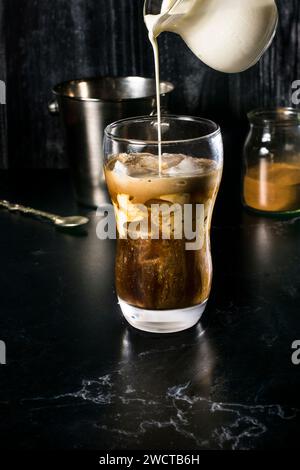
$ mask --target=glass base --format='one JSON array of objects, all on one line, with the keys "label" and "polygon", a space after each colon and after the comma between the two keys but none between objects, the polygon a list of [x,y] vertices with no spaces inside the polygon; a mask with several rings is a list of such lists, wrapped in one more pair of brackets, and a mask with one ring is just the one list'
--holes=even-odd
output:
[{"label": "glass base", "polygon": [[173,333],[182,331],[190,328],[196,325],[202,316],[207,304],[207,300],[200,304],[189,308],[166,310],[148,310],[132,306],[119,298],[119,302],[123,315],[130,325],[137,329],[148,332],[155,333]]}]

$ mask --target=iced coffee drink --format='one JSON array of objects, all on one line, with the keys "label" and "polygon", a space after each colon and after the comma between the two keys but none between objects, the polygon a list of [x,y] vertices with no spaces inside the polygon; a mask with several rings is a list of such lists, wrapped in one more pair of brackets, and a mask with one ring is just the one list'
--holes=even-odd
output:
[{"label": "iced coffee drink", "polygon": [[[119,237],[116,264],[116,285],[119,298],[131,305],[144,309],[163,310],[186,308],[201,304],[207,300],[210,291],[212,275],[209,234],[213,207],[220,179],[221,170],[214,161],[206,159],[197,159],[183,155],[175,155],[163,154],[162,159],[162,175],[158,177],[158,157],[150,154],[119,154],[110,158],[105,169],[107,183],[115,210]],[[195,250],[186,249],[187,241],[183,230],[177,232],[183,234],[181,239],[175,238],[176,224],[183,224],[184,206],[190,204],[191,224],[195,230],[197,204],[203,205],[204,212],[201,249]],[[156,240],[151,221],[151,211],[160,207]],[[140,227],[148,227],[148,233],[144,233]],[[175,211],[169,212],[168,207],[173,207]],[[176,211],[180,212],[180,218],[177,217]],[[135,229],[136,233],[131,232]]]},{"label": "iced coffee drink", "polygon": [[220,129],[214,122],[203,119],[184,116],[164,116],[162,120],[162,142],[157,141],[157,121],[151,117],[140,117],[119,121],[108,126],[105,132],[105,176],[115,213],[117,226],[116,289],[121,311],[130,324],[143,331],[168,333],[184,330],[193,326],[199,321],[205,309],[212,285],[212,264],[210,246],[210,229],[213,210],[221,178],[223,163],[223,147]]}]

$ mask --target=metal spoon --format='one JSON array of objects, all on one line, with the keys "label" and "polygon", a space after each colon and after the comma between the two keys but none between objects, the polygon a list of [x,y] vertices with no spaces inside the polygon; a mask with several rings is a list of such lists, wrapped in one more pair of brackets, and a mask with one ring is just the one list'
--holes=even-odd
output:
[{"label": "metal spoon", "polygon": [[85,217],[79,216],[64,217],[46,212],[27,207],[21,205],[8,202],[4,200],[0,201],[0,207],[6,208],[8,210],[12,212],[19,212],[30,215],[49,220],[53,224],[61,228],[66,228],[70,229],[85,225],[89,222],[89,219]]}]

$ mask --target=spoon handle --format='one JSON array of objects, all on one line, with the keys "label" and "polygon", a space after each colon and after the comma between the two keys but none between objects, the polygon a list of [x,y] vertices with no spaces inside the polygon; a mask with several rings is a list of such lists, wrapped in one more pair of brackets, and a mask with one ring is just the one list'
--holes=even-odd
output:
[{"label": "spoon handle", "polygon": [[5,200],[0,200],[0,207],[6,208],[8,210],[12,212],[19,212],[25,214],[34,216],[39,217],[50,220],[52,223],[56,223],[55,222],[58,217],[56,215],[46,212],[27,207],[17,204],[11,203]]}]

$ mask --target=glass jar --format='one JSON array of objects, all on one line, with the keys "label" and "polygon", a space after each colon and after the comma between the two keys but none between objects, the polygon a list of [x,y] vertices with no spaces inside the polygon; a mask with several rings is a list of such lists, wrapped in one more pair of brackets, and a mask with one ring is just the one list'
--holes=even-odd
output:
[{"label": "glass jar", "polygon": [[256,211],[275,215],[300,213],[300,111],[292,108],[277,108],[275,109],[267,109],[255,110],[249,113],[250,131],[245,144],[244,151],[243,186],[243,202],[245,206]]}]

